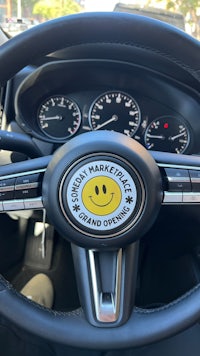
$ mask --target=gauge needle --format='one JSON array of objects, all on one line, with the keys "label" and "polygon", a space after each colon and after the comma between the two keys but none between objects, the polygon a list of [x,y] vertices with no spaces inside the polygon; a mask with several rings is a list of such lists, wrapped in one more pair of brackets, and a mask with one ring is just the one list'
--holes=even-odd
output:
[{"label": "gauge needle", "polygon": [[181,133],[175,136],[171,137],[169,137],[169,140],[173,141],[178,138],[185,135],[185,132]]},{"label": "gauge needle", "polygon": [[118,116],[117,115],[113,115],[110,119],[101,124],[100,124],[93,130],[97,130],[105,126],[114,121],[117,121],[118,120]]},{"label": "gauge needle", "polygon": [[158,139],[160,139],[164,140],[165,138],[165,136],[161,135],[155,135],[147,134],[146,136],[149,138]]},{"label": "gauge needle", "polygon": [[56,115],[57,116],[47,117],[42,118],[43,121],[57,120],[61,120],[64,118],[62,116]]}]

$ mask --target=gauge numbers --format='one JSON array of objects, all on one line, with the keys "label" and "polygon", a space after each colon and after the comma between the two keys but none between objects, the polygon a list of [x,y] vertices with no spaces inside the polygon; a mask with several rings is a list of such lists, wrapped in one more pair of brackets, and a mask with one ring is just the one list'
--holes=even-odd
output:
[{"label": "gauge numbers", "polygon": [[130,95],[120,92],[114,91],[116,92],[108,92],[103,94],[95,100],[91,107],[89,114],[89,119],[90,125],[93,130],[105,129],[117,131],[123,133],[128,136],[132,137],[135,133],[139,127],[141,118],[140,111],[139,107],[136,101]]},{"label": "gauge numbers", "polygon": [[68,98],[64,96],[52,96],[43,102],[40,107],[38,111],[38,118],[39,126],[45,135],[53,139],[62,140],[66,139],[74,135],[78,130],[80,126],[81,122],[81,114],[79,108],[75,102]]},{"label": "gauge numbers", "polygon": [[181,118],[173,117],[169,117],[166,116],[153,120],[147,128],[145,135],[145,144],[147,149],[151,150],[167,152],[175,153],[179,154],[184,152],[188,146],[190,141],[190,136],[188,128]]}]

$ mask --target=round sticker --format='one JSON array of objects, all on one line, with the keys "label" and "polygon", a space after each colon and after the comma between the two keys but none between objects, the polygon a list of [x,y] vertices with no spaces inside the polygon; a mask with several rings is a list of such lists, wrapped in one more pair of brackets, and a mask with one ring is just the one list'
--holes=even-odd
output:
[{"label": "round sticker", "polygon": [[135,182],[129,173],[121,166],[115,162],[103,160],[96,161],[87,163],[78,169],[71,177],[65,191],[66,196],[63,197],[67,203],[68,208],[71,214],[77,222],[87,228],[101,232],[118,228],[125,223],[132,215],[136,206],[137,200],[137,191]]}]

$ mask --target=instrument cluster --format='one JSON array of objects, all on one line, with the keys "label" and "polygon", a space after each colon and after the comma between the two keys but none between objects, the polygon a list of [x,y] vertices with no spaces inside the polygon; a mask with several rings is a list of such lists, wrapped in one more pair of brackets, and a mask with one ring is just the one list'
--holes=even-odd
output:
[{"label": "instrument cluster", "polygon": [[69,140],[73,137],[88,131],[105,130],[114,130],[135,139],[149,150],[168,152],[180,154],[181,153],[191,154],[200,151],[200,143],[198,139],[200,132],[200,109],[199,98],[187,88],[172,81],[168,78],[161,77],[142,68],[136,68],[125,63],[111,61],[87,60],[75,61],[54,61],[37,68],[31,68],[28,76],[26,71],[16,93],[15,104],[15,115],[17,123],[26,133],[44,142],[55,144],[55,148]]},{"label": "instrument cluster", "polygon": [[142,142],[148,150],[153,150],[170,152],[175,153],[181,153],[185,152],[190,143],[190,130],[188,125],[184,119],[176,114],[172,116],[165,113],[162,116],[154,118],[151,120],[143,117],[142,110],[134,97],[127,93],[115,90],[117,91],[108,91],[99,95],[92,103],[88,111],[85,116],[87,117],[88,125],[84,125],[82,111],[77,102],[70,97],[63,95],[54,95],[47,98],[40,104],[37,113],[37,121],[39,128],[44,135],[54,141],[61,141],[66,140],[75,135],[81,130],[91,130],[95,131],[104,129],[117,131]]}]

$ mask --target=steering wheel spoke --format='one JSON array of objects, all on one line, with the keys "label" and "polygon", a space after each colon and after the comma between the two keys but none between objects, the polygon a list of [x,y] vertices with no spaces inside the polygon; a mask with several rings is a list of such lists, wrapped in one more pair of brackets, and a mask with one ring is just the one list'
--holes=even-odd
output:
[{"label": "steering wheel spoke", "polygon": [[103,251],[87,250],[72,244],[73,254],[79,293],[81,304],[84,310],[87,320],[93,325],[99,327],[115,327],[124,323],[129,317],[134,305],[134,297],[135,293],[137,272],[138,250],[139,243],[137,242],[127,247],[114,250]]},{"label": "steering wheel spoke", "polygon": [[200,204],[200,160],[199,156],[193,156],[179,155],[167,153],[159,152],[152,152],[153,157],[156,161],[161,173],[163,184],[163,205],[169,205]]},{"label": "steering wheel spoke", "polygon": [[3,166],[0,167],[0,212],[9,212],[19,210],[28,210],[41,209],[43,208],[42,193],[42,186],[43,176],[50,159],[50,155],[46,157],[43,157],[18,163],[15,163]]}]

